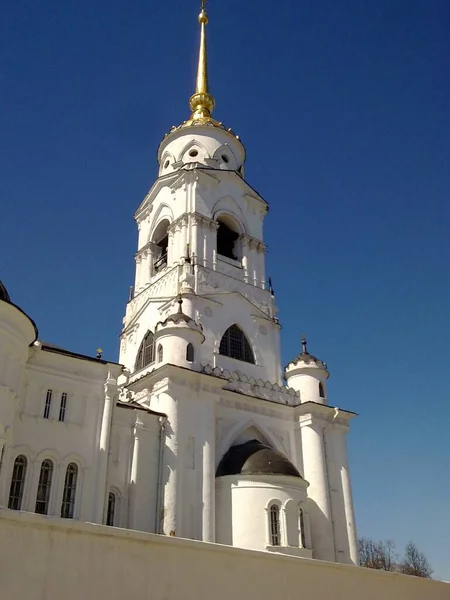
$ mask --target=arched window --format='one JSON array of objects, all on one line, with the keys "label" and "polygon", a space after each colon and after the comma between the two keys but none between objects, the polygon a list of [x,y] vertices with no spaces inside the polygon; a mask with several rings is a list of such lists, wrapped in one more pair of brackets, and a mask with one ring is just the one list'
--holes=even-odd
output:
[{"label": "arched window", "polygon": [[234,260],[238,259],[236,250],[236,242],[239,238],[239,234],[231,229],[223,220],[218,220],[219,224],[217,231],[217,252],[218,254]]},{"label": "arched window", "polygon": [[22,502],[27,466],[27,460],[24,455],[20,455],[15,459],[11,482],[8,506],[9,509],[20,510]]},{"label": "arched window", "polygon": [[53,472],[53,462],[47,459],[42,462],[38,486],[35,509],[35,513],[47,515]]},{"label": "arched window", "polygon": [[224,334],[220,343],[219,353],[222,355],[227,356],[250,363],[255,363],[252,349],[243,331],[236,325],[232,325]]},{"label": "arched window", "polygon": [[112,492],[110,492],[108,496],[107,520],[106,524],[109,526],[114,526],[115,522],[116,497],[116,495]]},{"label": "arched window", "polygon": [[155,358],[155,346],[153,333],[150,331],[148,331],[143,340],[139,348],[135,365],[135,370],[139,370],[145,367],[154,362]]},{"label": "arched window", "polygon": [[269,524],[270,538],[270,542],[272,546],[280,546],[281,544],[280,514],[279,506],[275,505],[272,505],[269,510]]},{"label": "arched window", "polygon": [[77,480],[78,476],[78,466],[74,463],[70,463],[67,468],[65,478],[61,510],[61,518],[73,518],[74,514],[75,501]]},{"label": "arched window", "polygon": [[158,347],[157,354],[157,358],[158,362],[162,362],[163,358],[163,348],[161,344],[159,344]]},{"label": "arched window", "polygon": [[186,360],[189,362],[194,362],[194,355],[195,357],[194,347],[190,342],[187,346],[186,353]]},{"label": "arched window", "polygon": [[301,546],[302,548],[306,548],[306,540],[305,521],[304,511],[301,507],[299,510],[299,523],[301,542]]},{"label": "arched window", "polygon": [[319,382],[319,395],[321,398],[325,398],[324,388],[322,382]]}]

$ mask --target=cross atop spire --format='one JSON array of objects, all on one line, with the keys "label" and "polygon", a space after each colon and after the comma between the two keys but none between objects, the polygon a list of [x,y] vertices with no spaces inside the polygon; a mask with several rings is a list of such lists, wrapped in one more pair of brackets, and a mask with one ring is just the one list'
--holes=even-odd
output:
[{"label": "cross atop spire", "polygon": [[303,354],[307,354],[307,342],[306,335],[304,334],[302,334],[302,352]]}]

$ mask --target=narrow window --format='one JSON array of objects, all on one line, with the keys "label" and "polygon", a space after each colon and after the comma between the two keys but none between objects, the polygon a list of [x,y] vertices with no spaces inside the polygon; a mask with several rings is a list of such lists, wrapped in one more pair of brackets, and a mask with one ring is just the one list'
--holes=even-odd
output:
[{"label": "narrow window", "polygon": [[66,472],[61,509],[61,518],[73,518],[74,514],[75,500],[78,471],[78,466],[74,463],[70,463],[67,468]]},{"label": "narrow window", "polygon": [[50,415],[51,406],[52,400],[52,391],[53,390],[49,389],[47,391],[44,410],[44,416],[43,414],[44,419],[49,419]]},{"label": "narrow window", "polygon": [[163,348],[161,344],[159,344],[157,353],[158,361],[158,362],[162,362],[163,358]]},{"label": "narrow window", "polygon": [[252,350],[247,338],[242,330],[235,324],[230,327],[224,334],[221,340],[219,351],[219,354],[243,361],[254,364],[255,362]]},{"label": "narrow window", "polygon": [[39,481],[35,509],[35,513],[47,515],[53,471],[53,463],[49,460],[43,460],[41,467]]},{"label": "narrow window", "polygon": [[8,508],[15,510],[20,510],[22,502],[27,466],[27,460],[25,456],[21,455],[15,459],[11,482],[8,506]]},{"label": "narrow window", "polygon": [[116,497],[116,495],[112,492],[110,492],[108,498],[107,519],[107,523],[105,523],[109,526],[114,526],[115,522]]},{"label": "narrow window", "polygon": [[301,507],[299,510],[299,524],[301,540],[301,546],[302,548],[306,548],[306,540],[305,523],[304,511]]},{"label": "narrow window", "polygon": [[319,382],[319,395],[321,398],[325,398],[324,388],[322,382]]},{"label": "narrow window", "polygon": [[270,527],[270,531],[271,545],[274,546],[280,546],[281,542],[280,520],[279,516],[280,510],[277,505],[273,505],[270,507],[269,516],[270,521],[269,523]]},{"label": "narrow window", "polygon": [[186,353],[186,360],[189,362],[194,362],[194,347],[190,342],[187,346]]},{"label": "narrow window", "polygon": [[63,392],[61,395],[60,409],[59,414],[59,421],[62,422],[65,420],[66,411],[67,407],[67,393]]},{"label": "narrow window", "polygon": [[139,348],[139,349],[135,365],[135,370],[139,370],[151,364],[155,361],[155,346],[153,333],[150,331],[148,331],[143,340]]}]

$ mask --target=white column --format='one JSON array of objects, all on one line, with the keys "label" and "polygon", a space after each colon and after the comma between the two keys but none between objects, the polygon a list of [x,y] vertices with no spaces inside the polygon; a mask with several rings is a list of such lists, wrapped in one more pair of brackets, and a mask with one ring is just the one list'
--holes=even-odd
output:
[{"label": "white column", "polygon": [[258,261],[257,246],[257,242],[252,239],[249,243],[249,253],[250,261],[249,259],[250,267],[250,275],[249,282],[253,283],[254,287],[258,285]]},{"label": "white column", "polygon": [[[172,265],[174,261],[174,230],[170,227],[168,231],[168,244],[167,259],[168,265]],[[152,263],[153,265],[153,261],[152,259]]]},{"label": "white column", "polygon": [[114,399],[117,389],[117,382],[109,372],[104,387],[105,395],[100,437],[100,441],[97,464],[97,479],[94,514],[94,522],[98,523],[102,523],[104,518],[104,513],[107,506],[107,497],[108,491],[106,486],[107,482],[108,458],[112,418]]},{"label": "white column", "polygon": [[215,542],[215,438],[215,408],[213,402],[208,402],[208,405],[204,407],[203,411],[204,419],[204,428],[203,433],[204,437],[203,448],[203,469],[202,492],[203,509],[202,516],[202,540],[208,542]]},{"label": "white column", "polygon": [[166,423],[165,449],[164,453],[165,461],[164,470],[165,474],[163,479],[164,489],[164,500],[163,505],[164,509],[163,528],[163,533],[166,535],[181,536],[181,520],[182,508],[181,485],[181,462],[180,451],[181,445],[179,437],[179,402],[167,393],[163,393],[160,397],[160,401],[162,409],[168,415],[168,419]]},{"label": "white column", "polygon": [[265,260],[266,246],[261,243],[257,245],[258,259],[258,272],[259,270],[258,279],[258,284],[263,290],[265,287]]},{"label": "white column", "polygon": [[310,485],[308,489],[309,511],[311,526],[313,553],[314,558],[335,562],[335,557],[333,531],[332,523],[326,462],[323,435],[323,427],[327,423],[310,414],[301,417],[300,422],[302,441],[304,472],[304,476]]},{"label": "white column", "polygon": [[138,254],[135,259],[136,263],[135,282],[135,291],[138,292],[141,288],[141,256]]},{"label": "white column", "polygon": [[139,451],[140,433],[143,427],[143,424],[138,417],[133,428],[132,437],[133,444],[131,469],[130,478],[128,498],[129,507],[128,516],[128,525],[130,529],[138,529],[137,523],[138,517],[137,513],[138,511],[138,495],[137,491],[139,466]]},{"label": "white column", "polygon": [[242,265],[244,273],[244,281],[247,282],[249,281],[249,249],[248,236],[244,235],[241,235],[240,240],[241,244],[242,256]]},{"label": "white column", "polygon": [[336,557],[337,562],[345,564],[352,564],[350,557],[348,532],[341,475],[341,471],[343,460],[341,442],[341,425],[334,424],[324,429],[327,465],[329,482],[331,507]]},{"label": "white column", "polygon": [[199,253],[198,242],[199,220],[197,216],[193,215],[191,218],[191,233],[190,250],[191,256],[195,255],[195,262],[198,263]]},{"label": "white column", "polygon": [[337,428],[336,441],[336,448],[341,458],[341,466],[340,470],[343,498],[348,535],[349,555],[349,563],[359,565],[359,555],[353,499],[348,457],[346,438],[349,429],[348,426],[333,425]]}]

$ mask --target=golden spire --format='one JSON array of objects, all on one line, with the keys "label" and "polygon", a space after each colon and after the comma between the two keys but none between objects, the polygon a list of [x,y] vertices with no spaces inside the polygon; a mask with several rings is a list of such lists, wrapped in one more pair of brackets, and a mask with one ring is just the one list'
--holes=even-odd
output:
[{"label": "golden spire", "polygon": [[200,121],[200,123],[212,122],[211,114],[215,105],[214,97],[209,93],[207,61],[206,32],[206,26],[208,22],[208,17],[205,8],[206,0],[202,0],[201,5],[201,11],[198,18],[201,27],[199,56],[196,86],[196,91],[191,97],[189,102],[192,113],[189,121]]}]

